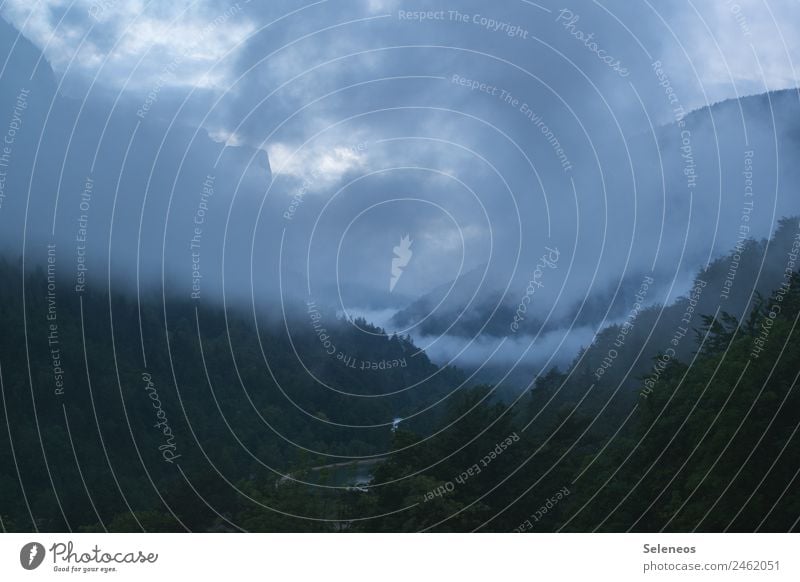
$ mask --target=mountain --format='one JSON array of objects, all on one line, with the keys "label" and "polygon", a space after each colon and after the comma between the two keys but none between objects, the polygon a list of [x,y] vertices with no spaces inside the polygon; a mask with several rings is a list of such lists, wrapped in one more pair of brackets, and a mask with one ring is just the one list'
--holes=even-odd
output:
[{"label": "mountain", "polygon": [[[207,528],[218,516],[200,511],[186,491],[187,482],[218,502],[217,508],[232,507],[231,485],[247,479],[272,482],[306,467],[379,457],[388,451],[397,421],[423,435],[439,429],[442,414],[437,404],[463,389],[463,378],[456,370],[436,368],[406,337],[390,336],[363,321],[347,322],[309,305],[305,324],[289,330],[273,322],[253,320],[246,310],[222,310],[212,305],[148,294],[138,303],[126,294],[90,291],[78,296],[68,292],[72,283],[40,268],[25,274],[19,266],[0,259],[0,318],[4,331],[0,336],[0,371],[3,418],[13,419],[0,438],[0,462],[6,469],[0,477],[0,514],[7,529],[61,531],[105,523],[131,509],[175,511],[174,527]],[[372,335],[367,338],[354,324]]]},{"label": "mountain", "polygon": [[[145,115],[140,110],[150,88],[139,88],[112,100],[98,88],[83,95],[66,95],[41,52],[4,21],[0,22],[0,37],[6,48],[0,104],[10,117],[21,90],[28,91],[14,140],[4,188],[6,196],[0,211],[0,244],[6,253],[23,254],[29,264],[47,264],[47,244],[57,246],[56,268],[61,275],[78,278],[78,252],[83,251],[81,267],[90,284],[104,285],[110,276],[114,283],[151,288],[159,284],[190,296],[193,283],[193,253],[202,248],[203,294],[221,301],[223,277],[238,284],[229,293],[248,288],[251,270],[222,269],[224,247],[229,256],[245,256],[249,251],[257,225],[259,201],[249,195],[236,197],[236,191],[262,191],[272,176],[266,152],[245,145],[234,147],[210,139],[207,131],[194,125],[188,114],[168,111],[166,102],[156,100]],[[234,230],[225,227],[229,219],[238,225]],[[79,236],[85,239],[81,249],[75,238]]]},{"label": "mountain", "polygon": [[[356,228],[360,236],[341,235],[355,205],[328,209],[324,192],[361,165],[359,152],[330,143],[317,162],[336,171],[314,183],[303,166],[277,177],[263,145],[214,140],[195,114],[209,104],[193,91],[188,105],[146,86],[131,86],[120,96],[92,84],[83,95],[68,92],[37,48],[0,20],[0,47],[6,51],[0,101],[15,139],[3,162],[0,219],[0,414],[0,527],[5,531],[680,531],[797,530],[797,389],[800,222],[796,193],[800,102],[797,91],[774,92],[711,105],[619,142],[593,130],[591,141],[566,133],[566,118],[552,120],[577,171],[544,176],[537,186],[524,174],[506,184],[509,196],[495,196],[489,181],[476,181],[487,225],[465,212],[452,232],[440,221],[418,223],[392,206]],[[376,194],[399,195],[382,179],[341,193],[375,203]],[[344,309],[352,305],[376,313],[401,304],[386,330]],[[448,197],[442,180],[407,180],[399,190]],[[399,216],[421,228],[396,232],[381,228]],[[482,266],[452,276],[459,249],[465,264]],[[415,298],[406,294],[431,282],[432,291]],[[329,225],[317,232],[315,217],[324,215]],[[433,150],[410,148],[421,158]],[[394,292],[401,263],[404,278]]]},{"label": "mountain", "polygon": [[[561,392],[564,382],[570,381],[573,371],[549,373],[511,415],[501,407],[480,410],[421,451],[403,451],[403,443],[412,435],[397,435],[398,453],[376,470],[375,482],[391,484],[374,490],[368,508],[378,514],[390,507],[407,506],[409,510],[358,526],[366,531],[633,532],[754,532],[797,532],[800,503],[795,494],[800,456],[795,442],[800,413],[796,364],[800,349],[800,337],[796,324],[800,311],[800,276],[796,271],[740,327],[711,324],[702,328],[700,354],[690,362],[670,360],[651,389],[640,380],[638,395],[619,422],[596,430],[599,411],[585,400],[567,401]],[[764,340],[764,324],[770,320],[769,348],[754,357],[754,347]],[[470,442],[479,427],[489,428],[488,434]],[[588,378],[583,383],[583,396],[592,391]]]},{"label": "mountain", "polygon": [[[655,127],[653,133],[639,133],[629,137],[627,151],[617,162],[633,170],[607,173],[602,184],[590,176],[575,176],[577,194],[587,199],[587,208],[606,199],[608,190],[631,201],[599,209],[600,213],[581,220],[600,232],[595,236],[585,233],[570,241],[559,233],[533,233],[514,272],[491,265],[489,277],[481,278],[477,272],[468,273],[409,304],[395,314],[389,326],[409,330],[419,341],[432,345],[431,356],[443,362],[460,353],[454,361],[489,383],[505,378],[511,392],[524,388],[542,367],[569,364],[579,345],[585,345],[605,328],[627,319],[642,281],[652,277],[645,299],[646,306],[669,305],[692,290],[695,275],[725,261],[730,250],[781,236],[778,218],[800,214],[800,200],[793,191],[800,178],[795,160],[800,151],[800,94],[795,90],[783,90],[721,102],[688,113],[675,122]],[[776,264],[765,264],[758,282],[737,277],[724,301],[731,312],[742,312],[754,288],[764,293],[781,269]],[[525,306],[524,319],[515,331],[510,328],[546,248],[557,248],[562,256],[556,269],[545,269],[533,300]],[[487,357],[504,340],[502,355]],[[757,273],[760,269],[751,263],[742,273]],[[749,260],[760,262],[758,255],[748,254]],[[571,226],[568,221],[561,227],[569,234]],[[706,295],[719,296],[719,288]]]},{"label": "mountain", "polygon": [[[203,530],[317,531],[330,528],[405,531],[427,528],[462,531],[479,527],[502,531],[516,528],[565,486],[570,496],[537,529],[609,530],[700,527],[717,532],[730,520],[736,529],[782,529],[796,499],[779,495],[790,485],[796,454],[785,448],[798,422],[794,370],[799,348],[794,322],[800,314],[800,277],[790,262],[800,248],[800,222],[784,219],[774,240],[750,244],[699,273],[694,293],[663,309],[650,307],[628,321],[627,332],[609,326],[563,373],[552,368],[510,406],[496,401],[496,387],[477,386],[454,368],[439,368],[406,336],[390,335],[362,320],[341,320],[313,303],[307,305],[304,325],[289,325],[180,298],[143,295],[140,305],[124,294],[89,291],[81,297],[62,292],[70,283],[41,268],[25,274],[19,266],[0,260],[0,291],[2,412],[9,429],[0,434],[0,463],[11,470],[0,476],[0,515],[7,531],[72,530],[158,531]],[[715,304],[734,257],[740,255],[741,280],[751,280],[761,255],[770,275],[758,284],[776,291],[757,295],[741,313],[705,310]],[[354,491],[330,471],[358,471],[371,463],[372,483]],[[356,523],[353,516],[378,515],[399,503],[419,509]],[[628,500],[626,485],[647,478],[649,496]],[[461,474],[493,450],[491,471]],[[725,486],[724,502],[706,519],[701,514]],[[448,491],[457,476],[465,485]],[[685,465],[689,451],[698,462]],[[320,522],[291,515],[334,520]]]}]

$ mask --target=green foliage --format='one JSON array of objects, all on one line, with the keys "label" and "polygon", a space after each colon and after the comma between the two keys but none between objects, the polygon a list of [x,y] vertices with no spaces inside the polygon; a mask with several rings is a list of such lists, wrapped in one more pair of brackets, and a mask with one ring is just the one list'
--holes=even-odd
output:
[{"label": "green foliage", "polygon": [[[194,303],[149,297],[140,306],[122,295],[86,294],[81,302],[65,292],[58,296],[59,347],[66,380],[64,396],[55,395],[44,273],[22,274],[19,267],[0,260],[0,289],[2,416],[9,428],[0,432],[0,515],[6,531],[349,531],[734,531],[784,531],[797,527],[800,406],[797,385],[800,356],[800,277],[796,274],[737,313],[697,314],[695,342],[690,335],[644,391],[663,350],[643,351],[643,335],[659,321],[675,326],[688,304],[685,299],[661,313],[643,311],[607,374],[598,381],[592,372],[619,332],[609,327],[565,372],[552,369],[538,378],[534,388],[512,408],[497,402],[492,386],[465,387],[457,370],[436,368],[407,338],[387,335],[377,328],[367,342],[344,322],[327,323],[340,348],[361,359],[379,361],[406,355],[408,367],[378,371],[354,370],[324,353],[312,328],[293,330],[291,341],[282,327],[249,324],[245,318],[204,306],[196,319]],[[164,442],[142,372],[150,374],[175,438],[179,462],[165,462],[159,449]],[[441,401],[432,411],[406,420],[392,433],[389,421]],[[368,488],[342,485],[366,469],[372,473]],[[418,382],[392,399],[345,396],[336,390],[364,396],[394,392]],[[372,429],[348,429],[347,425],[380,425]],[[24,280],[26,304],[20,301]]]}]

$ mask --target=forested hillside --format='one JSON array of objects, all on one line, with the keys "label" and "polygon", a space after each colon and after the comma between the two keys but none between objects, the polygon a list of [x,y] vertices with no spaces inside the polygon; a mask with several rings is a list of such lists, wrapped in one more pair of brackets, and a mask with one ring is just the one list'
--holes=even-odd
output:
[{"label": "forested hillside", "polygon": [[[159,516],[157,526],[139,521],[147,529],[206,529],[234,513],[245,498],[235,490],[274,482],[283,475],[308,467],[382,455],[390,446],[394,417],[423,435],[439,424],[436,402],[464,380],[454,369],[439,369],[405,337],[389,336],[361,321],[360,326],[373,334],[367,338],[348,324],[327,315],[322,329],[308,315],[289,334],[283,326],[265,321],[256,328],[245,309],[237,308],[227,314],[219,307],[149,295],[139,304],[127,294],[90,291],[77,296],[66,281],[58,281],[41,268],[24,276],[20,266],[0,260],[0,320],[4,329],[0,337],[3,419],[13,419],[0,434],[0,515],[7,530],[59,530],[103,526],[116,529],[115,519],[138,529],[130,510]],[[348,359],[331,356],[320,338],[320,329]]]},{"label": "forested hillside", "polygon": [[739,278],[753,279],[754,257],[771,244],[771,260],[784,263],[783,281],[772,279],[772,291],[737,301],[738,311],[704,310],[699,291],[723,285],[733,253],[699,274],[691,293],[667,308],[646,308],[628,323],[605,328],[567,370],[550,369],[516,402],[500,402],[493,386],[476,386],[456,369],[438,369],[408,338],[389,335],[363,321],[354,322],[369,334],[311,304],[296,317],[305,323],[289,326],[265,316],[256,327],[248,313],[148,294],[138,303],[126,294],[91,291],[77,296],[43,268],[24,274],[19,264],[0,262],[0,372],[5,429],[0,434],[0,513],[4,530],[225,531],[629,531],[783,531],[797,529],[800,403],[796,362],[800,356],[800,278],[796,271],[797,240],[788,235],[796,222],[784,221],[774,241],[750,242],[740,257]]}]

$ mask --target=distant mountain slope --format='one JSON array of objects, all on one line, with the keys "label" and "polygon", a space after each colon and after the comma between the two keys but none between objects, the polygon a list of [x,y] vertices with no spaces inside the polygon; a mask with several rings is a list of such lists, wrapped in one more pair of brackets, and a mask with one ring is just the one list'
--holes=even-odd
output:
[{"label": "distant mountain slope", "polygon": [[[787,276],[738,329],[730,317],[711,323],[699,313],[702,350],[688,359],[673,358],[662,367],[655,382],[652,374],[634,381],[621,397],[614,397],[613,385],[594,379],[584,368],[550,372],[539,380],[535,389],[509,413],[501,406],[474,410],[451,431],[433,440],[424,450],[403,450],[403,445],[414,436],[406,433],[396,435],[398,453],[376,470],[375,484],[387,483],[362,500],[363,509],[383,512],[419,499],[408,511],[355,525],[365,531],[635,532],[776,532],[797,531],[800,508],[797,483],[800,459],[797,429],[800,424],[800,398],[797,363],[800,356],[800,274],[795,270]],[[631,362],[629,354],[647,332],[650,316],[637,323],[637,331],[628,336],[629,345],[614,365],[624,370]],[[469,401],[452,410],[454,416],[469,410]],[[686,345],[699,346],[689,337]]]},{"label": "distant mountain slope", "polygon": [[[655,278],[655,290],[651,288],[649,302],[662,302],[674,284],[685,292],[694,272],[704,268],[707,262],[726,255],[737,243],[745,205],[743,176],[746,152],[752,152],[754,205],[745,224],[745,238],[768,238],[777,230],[776,218],[800,213],[800,199],[794,191],[800,175],[796,160],[800,152],[800,97],[796,90],[786,90],[725,101],[686,114],[683,130],[675,123],[656,128],[657,150],[653,147],[651,135],[638,135],[630,139],[630,148],[637,174],[637,191],[642,209],[647,202],[667,213],[638,216],[643,227],[630,241],[638,253],[660,251],[662,258],[652,271],[641,269],[641,261],[627,269],[601,273],[605,277],[587,280],[584,273],[573,273],[567,278],[565,264],[548,276],[548,283],[532,305],[522,332],[532,334],[557,328],[574,321],[575,326],[594,325],[624,317],[642,278],[650,273]],[[404,328],[417,325],[416,333],[432,337],[443,333],[468,338],[478,331],[500,338],[508,335],[508,325],[524,293],[539,254],[532,249],[502,297],[507,281],[497,273],[482,280],[477,271],[492,270],[491,265],[472,272],[419,298],[394,316],[393,325]],[[686,161],[683,157],[681,131],[690,136],[692,163],[697,167],[692,198],[687,197]],[[660,200],[662,173],[666,184],[666,200]],[[570,260],[571,249],[560,247],[565,263]],[[613,247],[613,252],[621,258],[630,249]],[[545,317],[554,307],[556,317],[545,323]],[[558,293],[564,283],[570,293]],[[577,287],[581,291],[577,300],[573,298]],[[612,232],[607,243],[614,244]],[[453,293],[445,293],[453,284]]]}]

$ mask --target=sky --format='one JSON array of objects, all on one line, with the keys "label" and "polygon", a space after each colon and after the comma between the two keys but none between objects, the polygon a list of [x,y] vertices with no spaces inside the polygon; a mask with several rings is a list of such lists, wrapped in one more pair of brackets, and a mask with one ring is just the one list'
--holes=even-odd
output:
[{"label": "sky", "polygon": [[[601,327],[624,316],[643,276],[657,281],[648,302],[669,302],[688,290],[695,272],[735,246],[740,231],[746,159],[751,151],[757,201],[748,236],[768,237],[781,216],[800,213],[800,200],[787,188],[797,176],[791,160],[796,154],[796,94],[712,104],[796,87],[800,6],[793,1],[539,2],[409,2],[392,0],[256,1],[5,0],[0,6],[3,19],[0,109],[11,124],[20,90],[29,89],[0,218],[0,243],[6,251],[41,259],[49,242],[59,244],[59,268],[77,278],[76,224],[87,218],[89,279],[102,281],[109,272],[120,288],[162,286],[182,296],[249,306],[281,319],[312,298],[343,316],[363,315],[385,327],[413,335],[441,362],[466,358],[481,363],[504,341],[499,357],[513,363],[523,356],[540,362],[569,360]],[[508,321],[522,304],[532,307],[514,331]],[[93,185],[90,205],[83,202],[89,180]]]}]

